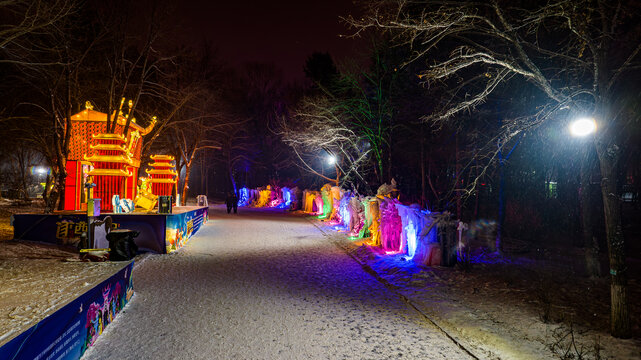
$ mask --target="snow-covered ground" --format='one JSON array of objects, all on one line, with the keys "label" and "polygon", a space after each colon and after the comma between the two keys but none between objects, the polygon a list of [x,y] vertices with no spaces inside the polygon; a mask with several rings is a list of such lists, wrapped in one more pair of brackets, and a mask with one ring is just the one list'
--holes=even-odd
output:
[{"label": "snow-covered ground", "polygon": [[227,215],[217,206],[211,214],[212,220],[182,249],[169,255],[150,255],[133,271],[135,295],[129,304],[85,354],[83,359],[317,359],[466,359],[471,357],[396,294],[364,270],[358,263],[330,241],[304,217],[287,215],[278,210],[240,209],[238,215]]},{"label": "snow-covered ground", "polygon": [[[614,339],[607,334],[608,278],[589,280],[576,275],[577,264],[557,259],[507,258],[491,264],[476,264],[471,272],[439,267],[420,268],[398,256],[383,256],[316,221],[274,210],[242,209],[240,215],[226,215],[217,207],[212,214],[212,221],[183,249],[172,255],[145,255],[137,258],[134,272],[136,296],[85,357],[90,359],[151,358],[183,359],[236,358],[278,359],[285,358],[468,358],[443,331],[480,359],[558,359],[581,353],[584,359],[641,359],[641,343],[637,337],[627,340]],[[123,263],[80,263],[75,260],[78,254],[50,245],[25,242],[0,241],[0,343],[26,329],[122,267]],[[638,278],[633,276],[630,280],[631,311],[636,335],[639,327],[640,299]],[[549,321],[542,322],[542,306],[548,301]],[[568,257],[567,248],[557,254]],[[569,348],[573,336],[576,348]]]},{"label": "snow-covered ground", "polygon": [[[581,359],[585,360],[610,359],[641,359],[641,342],[638,338],[628,339],[615,339],[608,334],[607,299],[609,287],[608,278],[592,280],[584,279],[574,273],[571,265],[526,258],[499,258],[488,256],[489,264],[475,264],[473,270],[468,272],[455,268],[432,267],[423,268],[403,259],[402,255],[389,256],[380,254],[359,242],[349,241],[344,233],[337,233],[320,221],[314,220],[315,224],[325,232],[329,240],[341,247],[365,268],[370,270],[395,293],[403,298],[478,358],[485,359]],[[630,279],[632,325],[638,330],[639,286],[635,279]],[[542,322],[544,313],[550,318]]]},{"label": "snow-covered ground", "polygon": [[0,241],[0,345],[34,325],[66,304],[114,274],[125,266],[127,262],[116,262],[88,263],[79,261],[77,252],[72,252],[56,246],[37,243],[9,241]]}]

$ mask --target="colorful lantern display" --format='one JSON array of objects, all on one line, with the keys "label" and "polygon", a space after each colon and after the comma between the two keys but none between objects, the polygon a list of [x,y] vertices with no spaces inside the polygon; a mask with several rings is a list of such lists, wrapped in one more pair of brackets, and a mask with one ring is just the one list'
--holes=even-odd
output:
[{"label": "colorful lantern display", "polygon": [[368,230],[371,236],[369,244],[373,246],[381,246],[380,219],[380,202],[378,198],[372,198],[368,204],[368,213],[370,226],[369,226]]},{"label": "colorful lantern display", "polygon": [[360,233],[358,234],[358,238],[369,238],[371,235],[369,231],[369,227],[371,226],[371,215],[369,214],[370,210],[369,204],[370,200],[370,198],[366,197],[361,200],[361,204],[364,212],[363,228],[362,226]]},{"label": "colorful lantern display", "polygon": [[266,207],[269,202],[271,194],[271,187],[268,185],[266,189],[260,190],[258,194],[258,197],[253,201],[252,206],[257,207]]},{"label": "colorful lantern display", "polygon": [[292,199],[296,197],[295,196],[289,188],[285,187],[281,188],[281,196],[282,202],[276,207],[283,208],[289,208],[292,204]]},{"label": "colorful lantern display", "polygon": [[384,198],[381,201],[379,208],[380,213],[381,248],[387,253],[399,253],[402,251],[401,236],[402,227],[401,223],[401,219],[398,213],[396,206],[400,202],[396,199]]},{"label": "colorful lantern display", "polygon": [[[326,184],[318,191],[304,190],[301,195],[301,207],[304,212],[311,215],[321,215],[322,218],[330,220],[329,225],[335,225],[334,229],[348,232],[349,240],[366,239],[365,244],[378,248],[384,253],[390,255],[398,255],[417,264],[429,266],[441,265],[441,247],[437,239],[436,215],[427,210],[422,210],[419,205],[402,205],[399,201],[396,185],[392,180],[392,184],[384,184],[378,189],[376,197],[363,197],[350,191],[344,191],[337,187]],[[267,190],[256,191],[256,200],[253,204],[273,207],[292,208],[296,192],[300,193],[297,188],[291,190],[285,187],[272,189],[268,185]],[[241,189],[241,194],[251,194],[255,190]],[[264,199],[271,199],[267,203]],[[326,204],[331,203],[331,208]]]},{"label": "colorful lantern display", "polygon": [[[112,200],[113,195],[118,195],[120,199],[134,199],[137,194],[137,182],[142,146],[142,137],[152,130],[156,122],[155,117],[147,128],[141,128],[132,117],[128,130],[124,133],[128,115],[118,114],[113,113],[112,120],[116,121],[114,133],[107,133],[107,114],[93,110],[91,103],[87,101],[85,110],[71,116],[71,141],[66,166],[67,175],[65,187],[64,210],[86,210],[88,198],[100,198],[103,211],[113,211]],[[89,188],[91,183],[95,184],[94,189]]]},{"label": "colorful lantern display", "polygon": [[358,238],[362,228],[363,228],[365,221],[365,215],[363,207],[359,196],[353,196],[350,200],[349,204],[350,212],[349,236],[353,238]]},{"label": "colorful lantern display", "polygon": [[306,213],[311,214],[315,213],[314,206],[315,200],[317,196],[316,192],[306,190],[304,193],[304,207],[303,211]]},{"label": "colorful lantern display", "polygon": [[352,195],[351,191],[346,191],[340,200],[338,212],[339,212],[341,222],[340,225],[342,230],[346,230],[350,229],[351,214],[350,213],[350,201],[353,195]]},{"label": "colorful lantern display", "polygon": [[332,188],[330,184],[326,184],[321,187],[321,195],[323,204],[321,213],[319,218],[329,219],[333,208],[332,202],[333,198],[332,192]]},{"label": "colorful lantern display", "polygon": [[246,206],[250,204],[250,193],[248,188],[244,187],[239,190],[238,199],[238,206]]},{"label": "colorful lantern display", "polygon": [[167,155],[151,155],[150,157],[154,162],[147,164],[153,168],[144,170],[150,178],[152,193],[157,196],[171,196],[173,192],[173,188],[176,183],[178,178],[175,169],[175,165],[171,163],[174,161],[174,157]]},{"label": "colorful lantern display", "polygon": [[152,189],[151,179],[147,177],[145,178],[140,178],[140,185],[136,196],[134,201],[135,205],[144,209],[147,211],[151,211],[155,206],[158,200],[158,196],[153,194]]}]

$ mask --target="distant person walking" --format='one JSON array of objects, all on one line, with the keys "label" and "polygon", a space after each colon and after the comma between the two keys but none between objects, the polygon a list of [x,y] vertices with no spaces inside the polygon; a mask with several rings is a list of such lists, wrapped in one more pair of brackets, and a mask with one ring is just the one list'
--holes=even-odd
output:
[{"label": "distant person walking", "polygon": [[229,192],[227,195],[225,202],[226,202],[227,209],[227,213],[230,214],[233,207],[234,213],[237,213],[238,199],[234,192]]},{"label": "distant person walking", "polygon": [[232,195],[232,199],[233,211],[235,215],[237,212],[238,202],[238,198],[236,194],[234,192]]},{"label": "distant person walking", "polygon": [[233,196],[231,192],[228,192],[225,201],[228,215],[231,211],[233,206]]}]

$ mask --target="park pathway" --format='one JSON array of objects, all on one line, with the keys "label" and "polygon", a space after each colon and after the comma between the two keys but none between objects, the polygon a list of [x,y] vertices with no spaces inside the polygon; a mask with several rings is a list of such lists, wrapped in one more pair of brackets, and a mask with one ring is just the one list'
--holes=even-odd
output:
[{"label": "park pathway", "polygon": [[222,207],[214,206],[210,212],[210,221],[182,250],[169,255],[151,255],[138,262],[134,271],[134,286],[136,294],[124,310],[86,353],[82,360],[105,359],[408,359],[469,359],[466,354],[395,295],[363,270],[357,263],[324,237],[320,231],[303,217],[284,214],[278,210],[250,209],[241,208],[238,215],[224,213]]}]

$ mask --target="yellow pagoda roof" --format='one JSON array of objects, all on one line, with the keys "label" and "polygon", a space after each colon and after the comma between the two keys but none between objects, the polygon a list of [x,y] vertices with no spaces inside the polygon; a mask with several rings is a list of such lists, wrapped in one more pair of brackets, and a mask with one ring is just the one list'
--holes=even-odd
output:
[{"label": "yellow pagoda roof", "polygon": [[95,154],[87,157],[85,154],[84,159],[86,161],[95,162],[118,163],[124,164],[132,166],[139,167],[139,163],[133,159],[127,156],[121,155],[99,155]]},{"label": "yellow pagoda roof", "polygon": [[173,168],[174,166],[174,165],[170,163],[166,163],[162,162],[161,163],[155,162],[147,164],[155,168]]},{"label": "yellow pagoda roof", "polygon": [[88,175],[95,176],[122,176],[127,177],[132,176],[132,173],[126,171],[121,169],[94,169],[90,171],[89,170]]},{"label": "yellow pagoda roof", "polygon": [[161,178],[154,178],[149,181],[152,183],[169,183],[173,184],[177,183],[177,179]]},{"label": "yellow pagoda roof", "polygon": [[163,175],[170,175],[174,176],[177,175],[177,172],[172,169],[173,170],[167,169],[147,169],[144,171],[148,174]]},{"label": "yellow pagoda roof", "polygon": [[[107,114],[87,108],[78,113],[71,116],[71,121],[86,122],[107,122]],[[139,125],[133,119],[130,123],[130,128],[133,130],[138,130],[143,136],[150,132],[153,128],[155,124],[155,119],[153,119],[150,125],[146,128],[144,128]],[[127,119],[122,116],[118,116],[117,123],[123,126],[126,124]],[[115,110],[114,113],[115,116]]]},{"label": "yellow pagoda roof", "polygon": [[149,157],[153,160],[162,161],[173,161],[174,159],[174,157],[170,155],[161,155],[157,154],[156,155],[152,155]]}]

